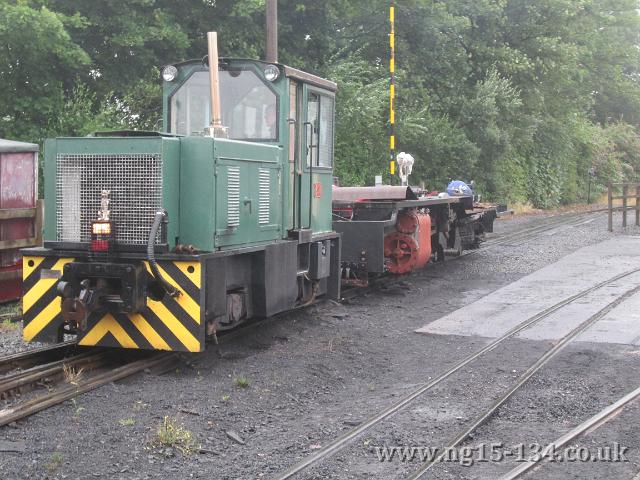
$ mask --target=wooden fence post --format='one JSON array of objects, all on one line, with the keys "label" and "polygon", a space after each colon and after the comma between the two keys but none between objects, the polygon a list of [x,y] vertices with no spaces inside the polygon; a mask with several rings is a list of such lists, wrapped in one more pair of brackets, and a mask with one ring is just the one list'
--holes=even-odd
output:
[{"label": "wooden fence post", "polygon": [[608,185],[608,230],[609,232],[613,232],[613,204],[612,185],[610,182]]},{"label": "wooden fence post", "polygon": [[640,226],[640,185],[636,185],[635,200],[635,207],[636,219],[635,224],[636,226]]},{"label": "wooden fence post", "polygon": [[623,228],[627,228],[627,221],[628,191],[628,185],[624,183],[623,188]]}]

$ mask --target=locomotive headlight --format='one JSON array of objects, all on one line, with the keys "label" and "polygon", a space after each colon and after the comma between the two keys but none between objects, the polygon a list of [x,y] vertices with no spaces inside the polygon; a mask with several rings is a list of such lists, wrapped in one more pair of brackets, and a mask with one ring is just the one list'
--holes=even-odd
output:
[{"label": "locomotive headlight", "polygon": [[276,81],[279,77],[280,76],[280,72],[279,68],[275,65],[269,65],[265,67],[264,72],[265,77],[268,81],[272,82]]},{"label": "locomotive headlight", "polygon": [[111,235],[111,222],[102,222],[98,221],[100,222],[93,222],[92,225],[92,231],[93,235]]},{"label": "locomotive headlight", "polygon": [[91,250],[94,252],[101,252],[105,253],[110,251],[111,245],[113,239],[112,234],[113,233],[112,222],[103,220],[100,220],[92,222],[91,227],[92,234],[91,237]]},{"label": "locomotive headlight", "polygon": [[178,70],[175,66],[171,65],[166,67],[162,70],[162,78],[167,82],[171,82],[175,80],[177,76],[178,72]]}]

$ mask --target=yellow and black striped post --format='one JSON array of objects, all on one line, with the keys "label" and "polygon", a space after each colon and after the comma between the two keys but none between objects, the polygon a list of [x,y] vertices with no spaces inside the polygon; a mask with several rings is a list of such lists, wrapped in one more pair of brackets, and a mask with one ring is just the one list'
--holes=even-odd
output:
[{"label": "yellow and black striped post", "polygon": [[390,158],[389,171],[392,177],[392,183],[395,172],[395,93],[395,2],[392,0],[390,8],[390,63],[389,67],[390,73],[390,112],[389,116],[390,130]]}]

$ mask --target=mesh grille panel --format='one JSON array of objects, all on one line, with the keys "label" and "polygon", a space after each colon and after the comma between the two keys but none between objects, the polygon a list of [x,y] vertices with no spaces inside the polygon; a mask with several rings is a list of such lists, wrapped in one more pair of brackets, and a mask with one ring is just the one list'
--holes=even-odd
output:
[{"label": "mesh grille panel", "polygon": [[56,206],[57,240],[63,242],[91,242],[91,222],[97,219],[100,206],[101,194],[102,190],[110,190],[110,202],[111,219],[116,225],[116,243],[128,245],[146,245],[155,213],[162,208],[162,159],[160,154],[131,154],[75,155],[59,154],[57,158],[56,187]]}]

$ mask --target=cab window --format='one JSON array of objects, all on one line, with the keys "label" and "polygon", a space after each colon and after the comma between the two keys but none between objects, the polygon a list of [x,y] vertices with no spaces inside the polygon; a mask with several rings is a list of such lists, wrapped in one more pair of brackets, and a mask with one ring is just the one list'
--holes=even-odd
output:
[{"label": "cab window", "polygon": [[[250,70],[220,70],[220,87],[222,122],[229,130],[230,138],[239,140],[262,141],[276,141],[278,137],[278,105],[277,96],[256,73]],[[186,135],[200,134],[211,122],[209,76],[207,71],[196,71],[184,83],[170,98],[170,117],[171,133]]]},{"label": "cab window", "polygon": [[314,92],[309,92],[307,100],[307,115],[308,121],[313,128],[312,141],[313,148],[309,148],[307,154],[307,165],[309,165],[311,156],[313,159],[313,166],[326,167],[331,167],[333,163],[334,115],[334,98]]}]

